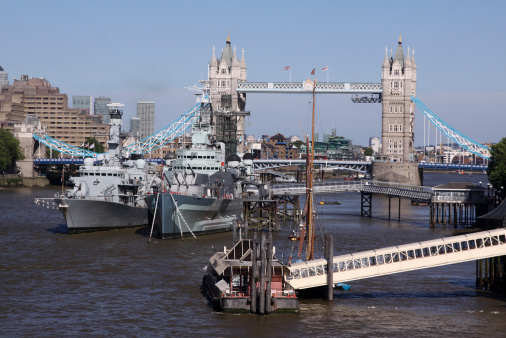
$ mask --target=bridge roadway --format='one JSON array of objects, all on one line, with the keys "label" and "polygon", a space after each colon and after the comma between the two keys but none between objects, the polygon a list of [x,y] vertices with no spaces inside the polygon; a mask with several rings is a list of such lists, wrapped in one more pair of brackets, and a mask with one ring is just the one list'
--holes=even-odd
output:
[{"label": "bridge roadway", "polygon": [[[402,245],[342,255],[334,256],[332,265],[333,277],[333,283],[347,282],[386,275],[421,269],[447,265],[486,258],[506,255],[506,228],[492,230]],[[289,268],[290,274],[284,278],[294,289],[307,289],[327,285],[327,259],[317,259],[310,261],[291,264]]]},{"label": "bridge roadway", "polygon": [[[349,192],[364,192],[369,193],[384,194],[388,196],[426,201],[430,201],[434,193],[432,187],[419,186],[403,184],[364,180],[358,181],[333,181],[315,182],[313,188],[313,194]],[[283,184],[271,184],[270,191],[271,196],[276,195],[301,195],[306,193],[306,188],[305,183],[301,184],[294,184],[287,183]]]},{"label": "bridge roadway", "polygon": [[[350,170],[362,173],[370,173],[373,161],[361,161],[357,160],[353,161],[351,160],[347,161],[324,159],[314,159],[314,165],[332,169]],[[255,159],[253,162],[253,166],[255,170],[273,169],[275,168],[291,166],[302,166],[306,164],[306,159]],[[464,164],[430,163],[427,163],[419,163],[419,168],[438,170],[443,170],[456,171],[460,170],[471,171],[478,171],[482,172],[487,169],[488,165]]]},{"label": "bridge roadway", "polygon": [[[349,170],[362,173],[370,173],[372,165],[372,161],[343,161],[323,159],[315,159],[314,164],[328,169],[343,170]],[[296,165],[301,166],[306,164],[306,159],[289,159],[285,160],[279,159],[255,159],[253,162],[253,166],[254,170],[268,170],[276,168]],[[458,164],[432,163],[419,163],[419,168],[438,170],[459,171],[459,170],[472,171],[477,171],[482,172],[487,170],[488,165]],[[74,164],[79,165],[83,164],[83,158],[34,158],[34,164],[38,165]],[[160,158],[145,158],[149,162],[161,163],[164,161]]]},{"label": "bridge roadway", "polygon": [[[307,81],[297,82],[239,82],[237,85],[237,92],[246,93],[290,93],[294,94],[299,93],[312,93],[313,89],[313,84],[311,80]],[[381,94],[382,90],[381,83],[356,83],[334,82],[317,82],[315,90],[317,94],[322,94],[326,93],[331,94]]]}]

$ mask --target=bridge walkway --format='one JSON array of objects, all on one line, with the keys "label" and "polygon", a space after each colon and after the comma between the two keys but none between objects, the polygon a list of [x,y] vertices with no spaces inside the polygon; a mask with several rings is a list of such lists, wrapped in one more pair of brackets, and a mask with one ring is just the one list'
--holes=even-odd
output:
[{"label": "bridge walkway", "polygon": [[[506,255],[506,228],[492,230],[408,244],[349,254],[334,256],[332,269],[334,283],[346,282],[415,270],[447,265],[486,258]],[[327,285],[327,259],[318,259],[306,262],[296,263],[289,266],[290,275],[285,277],[286,281],[295,289],[305,289]]]},{"label": "bridge walkway", "polygon": [[[434,193],[432,187],[428,187],[394,183],[365,180],[359,181],[339,181],[315,182],[313,189],[314,194],[348,192],[359,192],[383,194],[393,197],[430,201]],[[306,188],[305,184],[272,184],[270,190],[271,195],[302,195],[306,193]]]}]

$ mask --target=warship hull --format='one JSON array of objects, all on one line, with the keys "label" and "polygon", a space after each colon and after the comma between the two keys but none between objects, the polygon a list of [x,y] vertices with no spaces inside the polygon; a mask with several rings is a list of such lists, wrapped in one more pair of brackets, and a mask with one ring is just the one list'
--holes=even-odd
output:
[{"label": "warship hull", "polygon": [[235,220],[242,215],[243,205],[243,200],[240,198],[206,198],[188,195],[181,195],[169,193],[159,193],[157,202],[157,194],[148,195],[147,199],[150,221],[151,222],[154,216],[155,227],[161,238],[174,238],[189,234],[200,235],[231,230]]},{"label": "warship hull", "polygon": [[147,225],[148,223],[148,213],[146,207],[136,207],[121,203],[100,200],[84,199],[76,199],[63,198],[56,199],[59,209],[63,214],[66,221],[69,233],[114,229]]}]

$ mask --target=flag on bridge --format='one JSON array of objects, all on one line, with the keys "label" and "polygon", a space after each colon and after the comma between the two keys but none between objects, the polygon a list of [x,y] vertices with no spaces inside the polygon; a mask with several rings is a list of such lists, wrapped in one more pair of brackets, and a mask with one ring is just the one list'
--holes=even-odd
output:
[{"label": "flag on bridge", "polygon": [[89,149],[93,149],[95,146],[94,142],[90,147]]},{"label": "flag on bridge", "polygon": [[314,75],[315,73],[315,69],[314,67],[311,73],[311,75]]},{"label": "flag on bridge", "polygon": [[327,71],[328,70],[328,66],[324,66],[326,67],[322,68],[322,71]]},{"label": "flag on bridge", "polygon": [[290,70],[291,66],[287,66],[283,68],[285,69],[283,70]]}]

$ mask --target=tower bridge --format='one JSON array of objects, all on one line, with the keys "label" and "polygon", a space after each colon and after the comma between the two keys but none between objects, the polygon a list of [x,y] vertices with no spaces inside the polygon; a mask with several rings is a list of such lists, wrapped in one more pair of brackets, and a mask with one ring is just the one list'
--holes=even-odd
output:
[{"label": "tower bridge", "polygon": [[[422,112],[435,126],[456,143],[482,158],[489,158],[490,154],[487,148],[462,134],[434,114],[416,97],[417,69],[414,57],[414,50],[408,49],[405,55],[400,36],[395,54],[386,48],[381,69],[381,83],[327,82],[308,81],[296,82],[248,82],[244,49],[240,58],[237,57],[236,50],[231,47],[230,37],[227,37],[226,45],[218,59],[214,47],[209,65],[208,79],[204,82],[205,98],[173,124],[137,143],[128,147],[128,153],[147,153],[167,143],[179,135],[198,118],[202,109],[214,113],[215,119],[215,132],[222,131],[218,138],[225,143],[230,151],[243,153],[245,136],[246,94],[263,93],[283,94],[296,93],[304,94],[310,92],[314,85],[318,94],[351,94],[353,102],[366,103],[377,102],[382,104],[382,122],[381,131],[382,153],[377,156],[376,161],[363,164],[345,163],[329,163],[331,167],[355,170],[361,172],[368,171],[371,167],[377,179],[401,182],[408,181],[413,184],[421,184],[418,170],[419,164],[414,162],[414,135],[415,103]],[[46,145],[61,152],[74,156],[86,156],[99,157],[97,153],[64,144],[49,137],[38,137],[34,135],[37,140]],[[257,168],[272,168],[279,165],[279,159],[276,164],[259,160],[254,162]],[[446,165],[447,170],[452,166]]]}]

